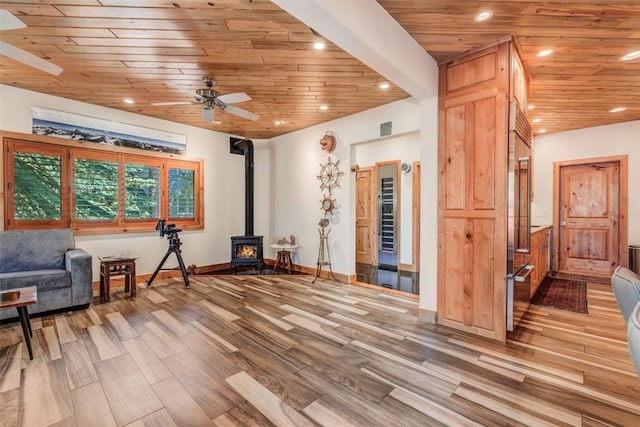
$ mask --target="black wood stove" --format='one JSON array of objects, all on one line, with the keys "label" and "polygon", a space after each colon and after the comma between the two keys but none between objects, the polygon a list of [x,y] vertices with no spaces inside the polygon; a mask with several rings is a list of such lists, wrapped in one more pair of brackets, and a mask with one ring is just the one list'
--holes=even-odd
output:
[{"label": "black wood stove", "polygon": [[231,153],[244,155],[245,161],[245,236],[231,236],[231,260],[230,265],[237,275],[238,267],[254,267],[261,273],[264,265],[263,252],[263,236],[255,236],[253,228],[254,222],[254,199],[254,176],[253,145],[251,140],[230,137],[230,149]]}]

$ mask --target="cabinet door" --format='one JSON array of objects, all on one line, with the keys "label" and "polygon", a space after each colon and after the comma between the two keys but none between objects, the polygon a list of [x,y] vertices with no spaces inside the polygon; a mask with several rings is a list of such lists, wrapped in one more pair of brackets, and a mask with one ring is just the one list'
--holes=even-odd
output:
[{"label": "cabinet door", "polygon": [[441,324],[499,340],[506,339],[506,199],[508,88],[508,46],[495,46],[485,52],[475,54],[467,61],[461,61],[441,68],[441,90],[447,93],[440,99],[439,152],[440,186],[439,202],[438,307],[438,320]]}]

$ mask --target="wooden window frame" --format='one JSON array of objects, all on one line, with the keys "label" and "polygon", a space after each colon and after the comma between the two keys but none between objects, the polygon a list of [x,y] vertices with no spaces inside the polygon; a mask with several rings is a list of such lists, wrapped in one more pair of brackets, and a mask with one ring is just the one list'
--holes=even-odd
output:
[{"label": "wooden window frame", "polygon": [[[0,132],[3,143],[0,165],[0,178],[2,182],[0,197],[0,216],[5,230],[16,229],[72,228],[76,235],[153,232],[158,219],[164,218],[178,227],[187,230],[204,229],[204,163],[202,159],[191,159],[163,153],[139,153],[140,150],[76,141],[60,140],[56,138],[5,132]],[[14,220],[14,182],[13,155],[14,151],[53,155],[59,155],[61,159],[61,220]],[[75,220],[74,169],[76,157],[95,160],[118,161],[118,217],[114,220]],[[125,164],[160,166],[159,186],[160,190],[160,217],[151,219],[125,219]],[[168,189],[170,169],[186,169],[194,171],[194,218],[168,218],[169,208],[169,198]]]}]

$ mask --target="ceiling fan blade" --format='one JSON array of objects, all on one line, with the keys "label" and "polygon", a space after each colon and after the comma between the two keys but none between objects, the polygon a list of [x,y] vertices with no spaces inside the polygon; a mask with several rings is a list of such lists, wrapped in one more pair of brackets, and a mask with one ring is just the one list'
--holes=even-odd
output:
[{"label": "ceiling fan blade", "polygon": [[176,101],[174,102],[161,102],[151,103],[151,105],[156,106],[166,106],[185,105],[190,105],[194,104],[194,102],[188,101]]},{"label": "ceiling fan blade", "polygon": [[26,28],[26,26],[23,22],[8,11],[0,8],[0,30],[11,30],[15,29]]},{"label": "ceiling fan blade", "polygon": [[4,42],[0,41],[0,53],[17,61],[53,75],[59,75],[63,70],[62,68],[54,64],[28,52],[24,50],[11,45]]},{"label": "ceiling fan blade", "polygon": [[256,121],[260,118],[259,115],[253,113],[238,107],[232,106],[227,106],[223,109],[223,111],[254,121]]},{"label": "ceiling fan blade", "polygon": [[233,94],[228,94],[222,95],[217,97],[218,100],[226,104],[230,104],[248,101],[252,100],[251,99],[251,97],[245,93],[231,93]]},{"label": "ceiling fan blade", "polygon": [[214,109],[212,108],[204,107],[202,113],[202,121],[205,122],[213,122],[214,116]]},{"label": "ceiling fan blade", "polygon": [[175,89],[185,94],[187,94],[194,97],[199,97],[195,91],[192,91],[172,83],[165,83],[170,87]]}]

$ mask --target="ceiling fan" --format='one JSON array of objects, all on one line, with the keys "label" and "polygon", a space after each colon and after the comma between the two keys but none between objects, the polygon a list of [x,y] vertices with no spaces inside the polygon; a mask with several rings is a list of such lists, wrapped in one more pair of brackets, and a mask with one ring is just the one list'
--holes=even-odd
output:
[{"label": "ceiling fan", "polygon": [[[50,62],[28,52],[3,41],[0,41],[0,54],[11,58],[17,61],[43,71],[58,76],[63,70],[62,68]],[[27,28],[23,22],[8,11],[0,8],[0,30],[11,30],[23,28]]]},{"label": "ceiling fan", "polygon": [[195,97],[195,101],[186,101],[166,102],[152,103],[152,105],[157,106],[186,105],[193,104],[203,104],[202,120],[205,122],[213,122],[215,110],[216,107],[222,111],[232,114],[254,121],[259,120],[259,115],[229,104],[232,104],[251,100],[251,97],[245,93],[221,94],[213,88],[217,83],[206,75],[203,79],[206,87],[192,92],[177,86],[172,86],[179,90]]}]

